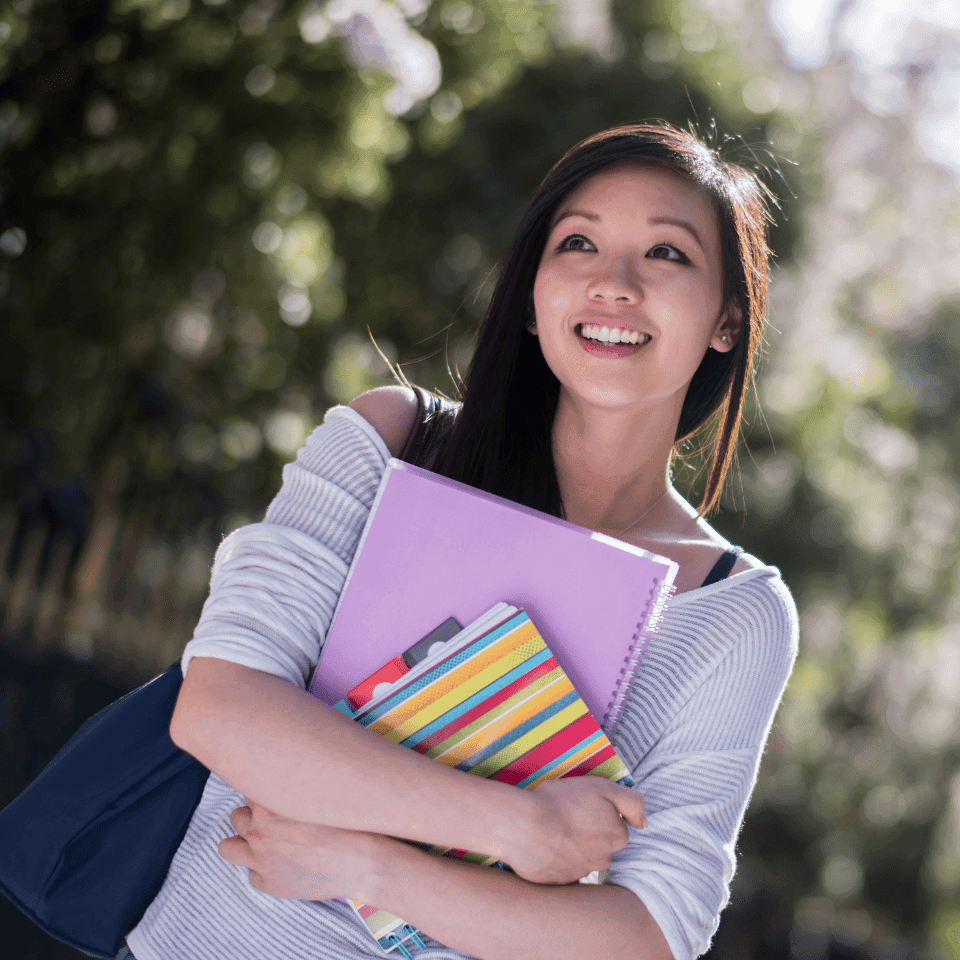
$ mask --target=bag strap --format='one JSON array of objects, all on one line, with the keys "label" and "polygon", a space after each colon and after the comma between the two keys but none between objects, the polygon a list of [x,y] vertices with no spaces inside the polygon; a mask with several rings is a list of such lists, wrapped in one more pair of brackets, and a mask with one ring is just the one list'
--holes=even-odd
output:
[{"label": "bag strap", "polygon": [[446,412],[452,413],[453,409],[450,404],[445,404],[442,398],[416,385],[411,385],[417,400],[417,411],[415,423],[410,435],[401,451],[398,459],[420,466],[427,466],[430,459],[436,452],[437,441],[443,431],[452,421],[450,417],[442,415]]},{"label": "bag strap", "polygon": [[426,430],[425,411],[427,404],[427,399],[423,390],[418,385],[411,385],[416,398],[417,410],[414,425],[399,455],[398,459],[408,462],[412,462],[414,453],[422,447],[424,434]]}]

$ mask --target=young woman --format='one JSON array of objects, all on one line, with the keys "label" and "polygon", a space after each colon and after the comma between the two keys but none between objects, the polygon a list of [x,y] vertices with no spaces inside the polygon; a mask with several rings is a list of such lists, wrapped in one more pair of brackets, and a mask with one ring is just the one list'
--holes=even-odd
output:
[{"label": "young woman", "polygon": [[[696,139],[666,126],[629,125],[608,130],[575,147],[550,172],[530,204],[509,251],[478,341],[462,404],[447,409],[449,428],[432,464],[435,470],[675,559],[679,564],[678,590],[634,682],[612,739],[639,783],[636,792],[591,777],[554,781],[530,792],[463,774],[369,734],[304,692],[387,458],[401,452],[418,416],[414,393],[402,386],[375,390],[330,411],[291,465],[264,521],[233,533],[218,550],[208,603],[182,661],[186,675],[171,730],[174,740],[214,772],[160,894],[127,939],[138,960],[345,960],[383,955],[346,906],[329,898],[348,895],[398,914],[426,932],[429,959],[638,958],[689,960],[706,951],[728,897],[737,835],[770,724],[796,654],[797,622],[793,602],[776,569],[736,552],[703,518],[718,497],[735,447],[744,396],[763,329],[768,258],[763,190],[751,173],[725,162]],[[697,511],[669,483],[673,450],[714,416],[719,423],[705,500]],[[498,854],[514,874],[435,857],[394,837]],[[592,871],[610,869],[603,885],[574,883]]]}]

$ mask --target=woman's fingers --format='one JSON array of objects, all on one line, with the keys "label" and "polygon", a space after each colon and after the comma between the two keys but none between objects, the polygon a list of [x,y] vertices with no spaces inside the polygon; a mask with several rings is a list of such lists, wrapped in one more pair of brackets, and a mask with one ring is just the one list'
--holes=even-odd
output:
[{"label": "woman's fingers", "polygon": [[535,882],[564,883],[598,869],[609,869],[609,858],[629,842],[629,828],[644,829],[647,825],[643,797],[635,790],[595,777],[553,779],[536,787],[533,794],[542,801],[538,818],[535,849],[520,847],[513,860],[506,858],[515,871],[525,879]]},{"label": "woman's fingers", "polygon": [[234,809],[230,814],[229,819],[231,824],[238,834],[244,834],[249,827],[252,819],[252,809],[248,806],[243,806]]},{"label": "woman's fingers", "polygon": [[253,859],[252,852],[248,844],[241,836],[231,836],[219,842],[218,847],[219,854],[222,858],[235,865],[250,868]]},{"label": "woman's fingers", "polygon": [[220,855],[229,862],[239,866],[251,868],[254,860],[253,851],[247,838],[251,837],[252,831],[254,812],[250,804],[232,809],[229,818],[230,822],[237,835],[225,839],[218,844]]},{"label": "woman's fingers", "polygon": [[642,795],[628,788],[612,783],[613,789],[610,799],[620,816],[628,823],[636,828],[641,829],[647,826],[644,801]]},{"label": "woman's fingers", "polygon": [[236,835],[224,839],[218,845],[220,856],[225,860],[248,871],[250,886],[273,897],[309,900],[321,900],[336,896],[355,896],[360,884],[365,884],[374,871],[381,845],[372,841],[369,834],[295,821],[276,814],[254,803],[231,810],[229,818]]}]

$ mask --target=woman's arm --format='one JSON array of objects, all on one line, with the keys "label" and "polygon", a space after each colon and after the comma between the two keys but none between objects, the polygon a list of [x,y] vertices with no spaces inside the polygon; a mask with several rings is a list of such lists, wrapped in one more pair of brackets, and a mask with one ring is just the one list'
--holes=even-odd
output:
[{"label": "woman's arm", "polygon": [[237,835],[219,843],[220,854],[231,863],[247,868],[251,885],[272,896],[300,899],[323,899],[343,895],[394,912],[443,944],[484,960],[560,960],[566,958],[601,960],[672,960],[668,945],[648,910],[634,894],[620,886],[575,884],[559,886],[535,884],[503,871],[430,854],[384,837],[289,821],[255,804],[235,810],[230,818]]},{"label": "woman's arm", "polygon": [[507,785],[468,776],[373,735],[312,696],[280,678],[224,660],[197,657],[190,664],[171,725],[172,740],[245,796],[286,817],[350,829],[384,832],[409,839],[477,850],[500,857],[507,852],[509,832],[531,820],[531,797]]},{"label": "woman's arm", "polygon": [[345,829],[375,832],[498,856],[524,877],[541,882],[568,882],[609,865],[611,854],[628,842],[627,822],[638,828],[645,824],[642,797],[627,789],[595,777],[552,782],[533,792],[466,774],[374,735],[299,688],[275,676],[215,658],[195,658],[185,678],[171,728],[173,741],[248,798],[286,818]]},{"label": "woman's arm", "polygon": [[536,885],[508,873],[449,858],[441,858],[391,841],[393,851],[382,850],[376,862],[380,869],[372,875],[368,902],[396,914],[442,943],[481,960],[558,960],[562,958],[600,960],[673,960],[660,929],[642,902],[630,891],[615,885],[572,884],[563,886]]}]

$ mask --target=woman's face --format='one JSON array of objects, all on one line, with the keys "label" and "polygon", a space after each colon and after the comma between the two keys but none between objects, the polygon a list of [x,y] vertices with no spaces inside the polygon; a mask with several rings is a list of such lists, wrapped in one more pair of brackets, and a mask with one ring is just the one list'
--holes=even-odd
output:
[{"label": "woman's face", "polygon": [[708,197],[694,184],[663,168],[626,162],[607,169],[585,181],[565,198],[554,216],[534,284],[536,330],[546,362],[561,384],[561,397],[608,408],[662,408],[663,414],[678,418],[687,389],[709,346],[723,353],[733,348],[740,329],[738,311],[724,309],[722,255],[717,215]]}]

